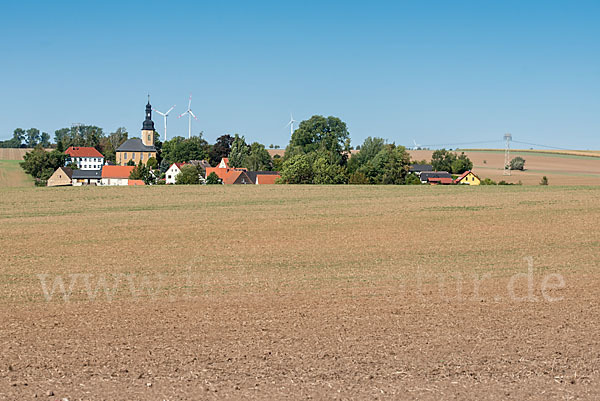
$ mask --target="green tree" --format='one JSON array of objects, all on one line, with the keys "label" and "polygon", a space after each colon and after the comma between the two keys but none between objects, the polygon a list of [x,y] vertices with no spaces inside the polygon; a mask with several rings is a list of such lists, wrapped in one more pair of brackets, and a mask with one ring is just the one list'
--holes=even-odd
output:
[{"label": "green tree", "polygon": [[205,181],[205,184],[210,185],[222,184],[221,180],[215,172],[211,172],[208,176]]},{"label": "green tree", "polygon": [[244,136],[240,136],[236,133],[231,146],[231,150],[229,154],[229,166],[236,168],[244,167],[244,162],[249,154],[249,146],[246,144]]},{"label": "green tree", "polygon": [[545,176],[543,176],[540,182],[540,185],[545,186],[549,185],[549,182],[547,177]]},{"label": "green tree", "polygon": [[128,166],[135,166],[135,162],[131,159],[125,164]]},{"label": "green tree", "polygon": [[289,184],[308,184],[312,183],[313,175],[312,167],[308,155],[296,155],[284,161],[280,173],[282,182]]},{"label": "green tree", "polygon": [[185,165],[181,167],[181,171],[176,177],[176,184],[181,185],[191,185],[200,184],[200,175],[196,166],[192,165]]},{"label": "green tree", "polygon": [[144,163],[140,162],[130,173],[129,179],[134,180],[142,180],[147,185],[154,184],[155,178],[150,169]]},{"label": "green tree", "polygon": [[457,159],[456,154],[445,149],[433,151],[431,163],[435,171],[443,171],[452,172],[452,163]]},{"label": "green tree", "polygon": [[60,151],[54,150],[50,152],[45,151],[41,145],[38,145],[31,151],[24,155],[24,159],[20,164],[25,172],[35,178],[37,183],[44,184],[46,180],[50,177],[57,168],[64,166],[66,159],[66,155]]},{"label": "green tree", "polygon": [[513,170],[519,170],[524,171],[525,159],[519,156],[517,156],[510,161],[510,169]]},{"label": "green tree", "polygon": [[27,147],[32,148],[37,146],[40,142],[41,137],[40,136],[40,131],[36,128],[31,128],[26,131],[25,136],[25,143]]},{"label": "green tree", "polygon": [[406,177],[405,180],[405,184],[408,185],[420,185],[421,183],[420,179],[417,175],[413,173],[409,173]]},{"label": "green tree", "polygon": [[48,133],[44,132],[43,132],[40,137],[40,142],[41,146],[45,148],[49,148],[51,145],[50,140],[50,136]]},{"label": "green tree", "polygon": [[25,136],[25,132],[22,128],[18,128],[14,130],[12,138],[8,140],[0,142],[0,148],[17,148],[24,147],[23,143]]},{"label": "green tree", "polygon": [[206,159],[208,156],[209,146],[206,140],[204,140],[200,135],[187,139],[177,136],[168,141],[166,141],[162,144],[161,163],[165,160],[169,167],[172,163],[181,162],[187,162],[191,160],[199,160]]},{"label": "green tree", "polygon": [[461,174],[472,169],[473,165],[473,164],[469,158],[463,152],[453,161],[451,165],[452,169],[453,170],[449,171],[455,174]]},{"label": "green tree", "polygon": [[244,167],[251,171],[268,171],[272,170],[272,161],[270,155],[263,145],[257,142],[255,142],[250,145],[250,150],[248,154],[244,159],[243,163],[243,167]]},{"label": "green tree", "polygon": [[[302,121],[292,135],[288,149],[297,148],[304,153],[310,153],[320,149],[324,149],[328,151],[340,154],[349,146],[349,133],[345,123],[338,118],[331,116],[326,118],[322,116],[316,115],[307,120]],[[288,157],[288,150],[286,150],[286,157]]]},{"label": "green tree", "polygon": [[272,170],[275,171],[279,171],[283,168],[283,164],[284,160],[281,156],[277,155],[275,155],[272,160]]},{"label": "green tree", "polygon": [[212,145],[209,151],[209,161],[213,167],[218,165],[222,158],[226,158],[230,154],[231,148],[234,138],[227,134],[219,137],[216,141],[214,145]]},{"label": "green tree", "polygon": [[357,172],[352,173],[349,178],[349,184],[356,185],[362,185],[369,184],[369,181],[365,174],[359,171],[355,171]]},{"label": "green tree", "polygon": [[152,157],[150,157],[147,161],[146,165],[149,169],[154,170],[158,169],[159,165],[158,161],[156,158]]},{"label": "green tree", "polygon": [[332,163],[330,159],[325,155],[321,155],[316,158],[312,164],[313,178],[313,184],[343,184],[348,183],[348,178],[345,171],[345,168],[334,162]]}]

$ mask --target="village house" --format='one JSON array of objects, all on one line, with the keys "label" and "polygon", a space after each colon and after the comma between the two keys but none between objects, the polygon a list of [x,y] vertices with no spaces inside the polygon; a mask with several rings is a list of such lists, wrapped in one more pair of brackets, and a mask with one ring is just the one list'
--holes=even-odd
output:
[{"label": "village house", "polygon": [[229,167],[229,162],[228,158],[223,158],[217,167],[210,167],[206,168],[206,172],[205,179],[213,172],[222,180],[223,184],[229,185],[230,184],[251,184],[255,185],[259,184],[274,184],[275,182],[280,176],[278,172],[270,171],[249,171],[245,168],[233,168]]},{"label": "village house", "polygon": [[175,184],[176,182],[176,178],[181,172],[181,168],[187,163],[173,163],[167,170],[165,173],[165,183],[168,184]]},{"label": "village house", "polygon": [[152,108],[148,100],[146,107],[146,118],[143,123],[141,134],[141,138],[133,138],[129,139],[116,149],[116,165],[125,166],[131,161],[136,165],[141,162],[146,164],[150,158],[156,158],[156,149],[154,145],[154,139],[155,133],[154,124],[151,118]]},{"label": "village house", "polygon": [[58,186],[67,186],[72,184],[72,177],[73,169],[66,167],[59,167],[52,175],[47,182],[47,186],[51,187]]},{"label": "village house", "polygon": [[454,180],[455,185],[456,184],[471,185],[480,185],[481,181],[479,177],[474,173],[470,170],[469,170],[465,172],[460,176]]},{"label": "village house", "polygon": [[101,185],[106,186],[125,186],[129,185],[129,177],[132,170],[136,167],[132,166],[113,166],[107,165],[102,169],[101,178]]},{"label": "village house", "polygon": [[101,179],[102,169],[97,170],[74,170],[72,176],[72,186],[100,185]]},{"label": "village house", "polygon": [[101,169],[104,164],[105,158],[98,150],[93,147],[77,147],[71,146],[64,152],[67,156],[65,163],[65,167],[73,163],[79,170],[96,170]]}]

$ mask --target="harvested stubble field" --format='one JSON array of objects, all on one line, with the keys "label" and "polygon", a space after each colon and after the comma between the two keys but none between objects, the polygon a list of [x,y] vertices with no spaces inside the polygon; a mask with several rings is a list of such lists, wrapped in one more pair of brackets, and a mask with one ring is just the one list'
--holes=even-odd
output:
[{"label": "harvested stubble field", "polygon": [[598,285],[600,214],[599,187],[466,187],[303,186],[157,187],[0,189],[0,356],[0,399],[137,399],[141,400],[314,398],[321,399],[598,399],[600,395],[600,357]]}]

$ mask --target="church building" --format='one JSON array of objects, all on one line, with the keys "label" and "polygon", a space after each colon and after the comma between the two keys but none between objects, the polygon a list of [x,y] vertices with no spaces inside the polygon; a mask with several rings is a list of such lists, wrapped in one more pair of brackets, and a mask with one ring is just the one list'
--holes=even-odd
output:
[{"label": "church building", "polygon": [[156,149],[154,145],[154,136],[155,132],[154,123],[151,118],[152,108],[148,98],[148,103],[146,106],[146,117],[143,123],[141,134],[141,138],[131,138],[124,142],[116,151],[116,164],[123,166],[128,164],[128,162],[133,161],[136,165],[140,163],[140,161],[146,164],[149,158],[153,157],[156,158]]}]

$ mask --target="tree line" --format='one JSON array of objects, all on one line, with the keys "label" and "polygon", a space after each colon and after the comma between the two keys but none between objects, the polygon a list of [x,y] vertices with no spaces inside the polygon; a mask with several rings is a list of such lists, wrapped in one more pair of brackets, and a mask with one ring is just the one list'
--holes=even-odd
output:
[{"label": "tree line", "polygon": [[[351,156],[352,149],[346,124],[338,118],[315,115],[308,120],[302,121],[293,134],[282,161],[274,161],[280,172],[282,182],[290,184],[391,184],[395,185],[420,184],[420,178],[409,171],[413,162],[406,148],[377,137],[368,137],[359,148],[360,150]],[[433,152],[431,163],[436,171],[447,171],[454,174],[460,174],[472,168],[473,164],[464,153],[459,154],[444,149]],[[427,161],[421,161],[424,165]]]}]

